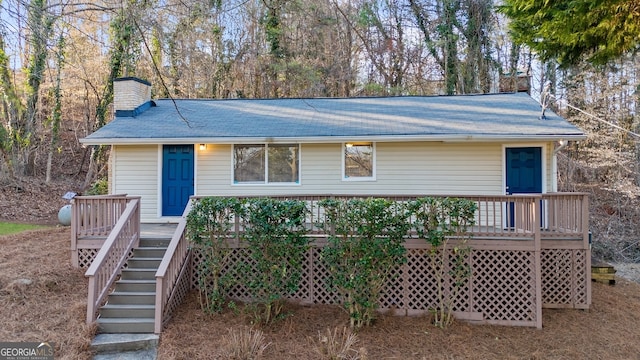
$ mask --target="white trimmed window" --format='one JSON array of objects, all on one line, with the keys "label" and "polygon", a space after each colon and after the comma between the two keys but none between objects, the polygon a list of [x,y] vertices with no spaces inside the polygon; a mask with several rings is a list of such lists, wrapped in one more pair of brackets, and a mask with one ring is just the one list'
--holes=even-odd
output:
[{"label": "white trimmed window", "polygon": [[343,147],[343,180],[361,181],[375,180],[375,144],[371,142],[355,142],[353,143],[345,143]]},{"label": "white trimmed window", "polygon": [[234,184],[261,184],[282,183],[299,184],[300,174],[299,175],[300,163],[300,148],[299,144],[251,144],[249,145],[234,145],[233,155],[234,157],[234,169],[233,180]]}]

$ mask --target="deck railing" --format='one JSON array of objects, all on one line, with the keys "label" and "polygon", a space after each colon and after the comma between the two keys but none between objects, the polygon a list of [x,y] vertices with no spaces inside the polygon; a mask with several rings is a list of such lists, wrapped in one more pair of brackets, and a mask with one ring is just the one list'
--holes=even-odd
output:
[{"label": "deck railing", "polygon": [[545,238],[550,238],[565,239],[570,238],[588,240],[589,207],[587,194],[577,193],[551,193],[542,195],[542,215],[543,223],[542,230]]},{"label": "deck railing", "polygon": [[71,228],[71,244],[70,248],[72,265],[77,268],[88,268],[100,249],[116,223],[124,211],[130,198],[123,194],[117,195],[77,196],[71,200],[72,207]]},{"label": "deck railing", "polygon": [[[588,200],[586,194],[578,193],[549,193],[543,194],[493,195],[484,196],[452,195],[447,197],[465,198],[475,202],[477,206],[475,217],[475,225],[469,229],[472,239],[481,240],[490,239],[513,240],[535,240],[540,238],[567,239],[582,240],[588,232]],[[363,195],[293,195],[289,196],[270,196],[277,199],[295,199],[305,201],[309,210],[305,222],[311,236],[320,236],[327,235],[318,223],[324,221],[324,209],[318,204],[321,200],[329,198],[337,199],[365,198],[371,196]],[[378,195],[384,198],[395,201],[412,201],[420,196],[394,196]],[[234,228],[237,234],[243,231],[243,219],[236,218]]]},{"label": "deck railing", "polygon": [[[105,301],[110,289],[119,275],[121,270],[133,248],[138,246],[140,235],[140,197],[129,197],[126,205],[122,214],[116,222],[113,228],[85,274],[89,278],[87,314],[87,323],[89,324],[95,321],[97,310],[101,304]],[[117,202],[120,199],[111,199]]]},{"label": "deck railing", "polygon": [[169,319],[175,309],[180,303],[190,288],[189,267],[189,247],[188,241],[185,235],[186,223],[186,218],[191,209],[192,202],[189,201],[179,222],[161,263],[156,273],[155,321],[154,332],[158,334],[161,332],[164,325]]},{"label": "deck railing", "polygon": [[127,195],[121,195],[78,196],[71,200],[72,206],[72,236],[77,238],[86,237],[107,237],[113,228],[113,227],[124,211],[128,201]]}]

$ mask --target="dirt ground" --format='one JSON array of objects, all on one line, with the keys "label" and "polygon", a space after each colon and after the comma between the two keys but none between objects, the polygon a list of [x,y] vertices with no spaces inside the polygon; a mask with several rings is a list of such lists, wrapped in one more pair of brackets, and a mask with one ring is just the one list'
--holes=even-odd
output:
[{"label": "dirt ground", "polygon": [[[640,359],[640,285],[618,278],[616,286],[593,283],[593,302],[591,310],[543,310],[543,329],[475,325],[459,322],[444,330],[433,327],[427,317],[402,317],[382,316],[373,327],[362,330],[357,335],[358,343],[353,347],[366,353],[366,359]],[[65,228],[53,228],[0,237],[0,341],[54,341],[57,359],[90,359],[89,344],[95,329],[84,324],[87,283],[82,271],[71,268],[69,253],[69,230]],[[206,315],[200,311],[196,295],[192,294],[175,315],[162,335],[159,350],[159,359],[225,359],[226,337],[231,329],[243,329],[249,327],[247,319],[231,311],[218,315]],[[269,345],[264,352],[264,359],[317,359],[318,333],[326,333],[327,329],[342,328],[348,321],[347,315],[338,307],[324,306],[299,307],[290,307],[291,315],[279,324],[262,330]],[[21,279],[30,280],[31,284],[21,283]]]}]

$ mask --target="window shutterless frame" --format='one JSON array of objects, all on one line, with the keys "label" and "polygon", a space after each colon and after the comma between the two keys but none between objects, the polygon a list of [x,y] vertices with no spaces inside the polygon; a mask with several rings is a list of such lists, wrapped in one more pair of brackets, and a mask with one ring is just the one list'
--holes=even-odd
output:
[{"label": "window shutterless frame", "polygon": [[240,144],[232,146],[232,184],[237,185],[300,185],[300,144]]}]

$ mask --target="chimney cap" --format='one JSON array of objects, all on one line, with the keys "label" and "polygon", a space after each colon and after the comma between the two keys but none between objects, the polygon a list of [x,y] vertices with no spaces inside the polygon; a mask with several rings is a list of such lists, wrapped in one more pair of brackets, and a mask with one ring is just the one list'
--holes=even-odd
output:
[{"label": "chimney cap", "polygon": [[141,79],[137,77],[121,77],[113,80],[114,82],[127,81],[135,81],[148,86],[151,86],[151,83],[145,80]]},{"label": "chimney cap", "polygon": [[138,115],[150,107],[151,93],[151,83],[136,77],[126,77],[122,78],[114,79],[113,86],[113,106],[116,117],[129,117]]}]

